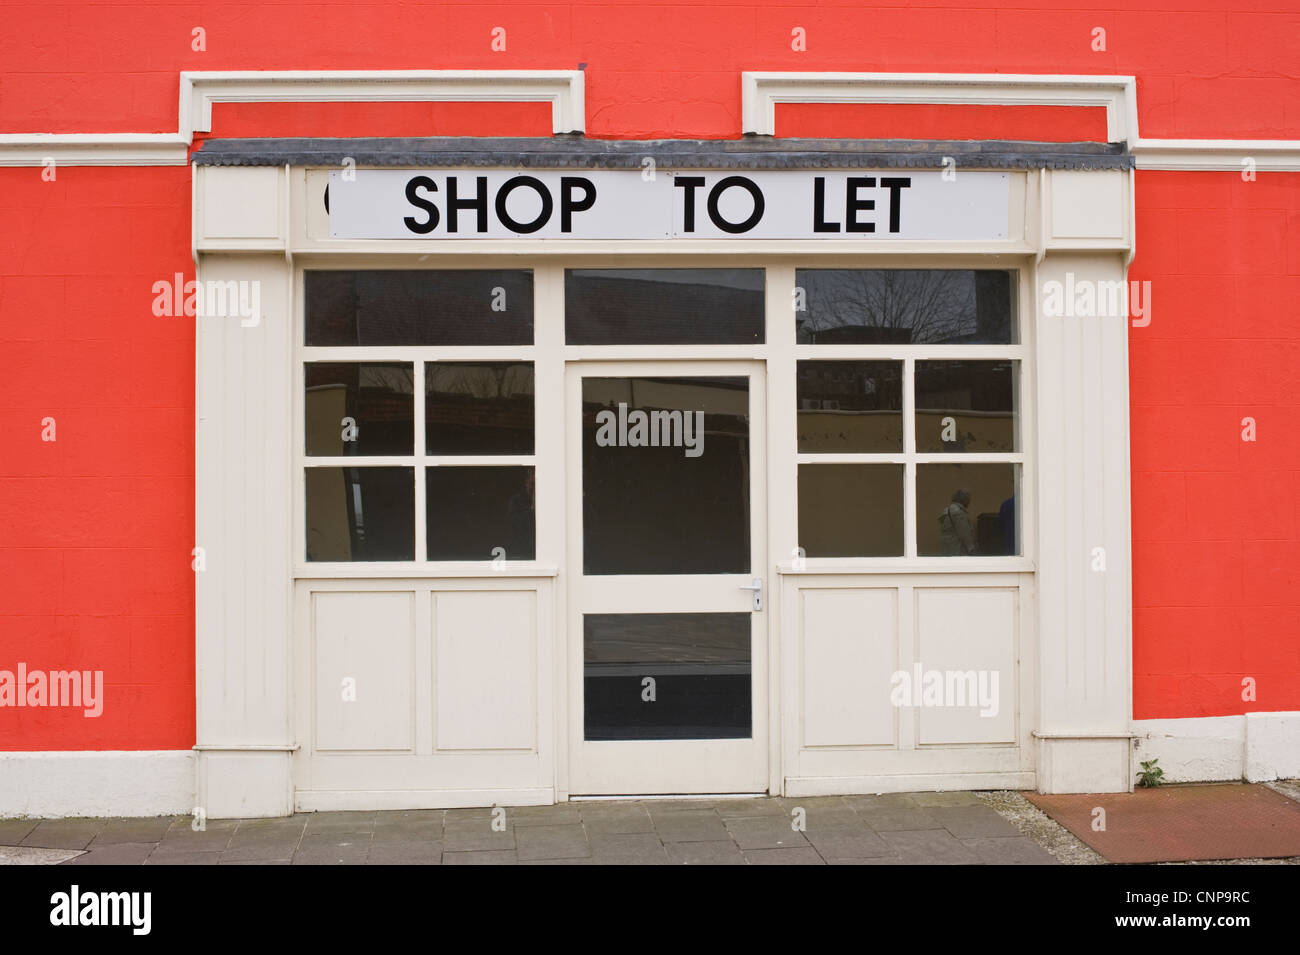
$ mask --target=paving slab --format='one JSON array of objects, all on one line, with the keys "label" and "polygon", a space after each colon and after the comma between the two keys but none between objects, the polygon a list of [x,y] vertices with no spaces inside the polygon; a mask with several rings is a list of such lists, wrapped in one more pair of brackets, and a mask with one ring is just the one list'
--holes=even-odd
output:
[{"label": "paving slab", "polygon": [[744,857],[749,864],[756,865],[825,865],[824,859],[810,846],[803,847],[754,849],[744,851]]},{"label": "paving slab", "polygon": [[575,803],[566,803],[543,807],[506,807],[506,819],[516,827],[573,824],[581,824],[580,807]]},{"label": "paving slab", "polygon": [[739,848],[729,839],[724,841],[665,843],[665,848],[670,864],[705,865],[745,865],[746,861]]},{"label": "paving slab", "polygon": [[442,859],[442,865],[490,865],[517,864],[517,857],[514,849],[504,850],[458,851],[444,851]]},{"label": "paving slab", "polygon": [[17,846],[37,827],[41,820],[33,819],[0,819],[0,845],[7,846]]},{"label": "paving slab", "polygon": [[905,810],[918,808],[917,803],[907,794],[879,794],[877,795],[851,795],[840,797],[844,803],[855,810],[890,810],[901,809]]},{"label": "paving slab", "polygon": [[621,833],[592,833],[588,834],[592,860],[600,864],[668,864],[668,852],[654,832]]},{"label": "paving slab", "polygon": [[156,847],[156,843],[115,843],[96,848],[92,846],[90,850],[62,864],[67,865],[142,865]]},{"label": "paving slab", "polygon": [[1021,836],[1013,838],[978,838],[961,840],[984,864],[997,865],[1060,865],[1059,861],[1031,839]]},{"label": "paving slab", "polygon": [[713,810],[699,811],[656,812],[652,807],[651,815],[656,831],[664,842],[680,842],[731,841],[731,837],[721,818]]},{"label": "paving slab", "polygon": [[866,858],[826,858],[826,865],[901,865],[905,864],[898,855]]},{"label": "paving slab", "polygon": [[862,816],[847,807],[841,808],[819,808],[808,811],[804,819],[804,834],[819,833],[850,833],[871,831]]},{"label": "paving slab", "polygon": [[943,825],[931,811],[918,808],[882,808],[858,810],[858,814],[869,828],[877,832],[942,829]]},{"label": "paving slab", "polygon": [[420,843],[407,845],[387,844],[378,844],[372,845],[366,858],[366,865],[440,865],[442,858],[442,847],[440,843]]},{"label": "paving slab", "polygon": [[292,865],[291,860],[287,859],[269,860],[239,861],[229,861],[224,859],[219,864],[224,866],[227,865]]},{"label": "paving slab", "polygon": [[[159,842],[176,822],[177,817],[167,816],[148,818],[112,818],[105,820],[104,828],[96,835],[93,845],[97,846],[105,844],[120,843]],[[188,823],[190,817],[184,817]]]},{"label": "paving slab", "polygon": [[334,848],[313,848],[301,849],[295,852],[292,858],[292,865],[350,865],[361,864],[366,861],[369,851],[369,845],[360,846],[345,846]]},{"label": "paving slab", "polygon": [[307,833],[339,831],[369,831],[374,828],[377,812],[349,812],[312,813],[308,815],[305,828]]},{"label": "paving slab", "polygon": [[227,848],[222,852],[220,864],[237,863],[254,863],[276,861],[281,861],[288,863],[293,857],[295,844],[288,844],[280,843],[233,847]]},{"label": "paving slab", "polygon": [[238,823],[226,820],[207,821],[203,829],[193,830],[192,819],[184,818],[173,823],[160,840],[160,847],[183,848],[190,851],[209,850],[221,850],[228,846],[238,827]]},{"label": "paving slab", "polygon": [[442,839],[444,852],[449,853],[493,851],[513,851],[515,847],[515,831],[494,832],[490,830],[480,831],[457,831],[445,830]]},{"label": "paving slab", "polygon": [[995,811],[985,806],[975,805],[971,806],[937,807],[928,811],[941,825],[959,839],[976,838],[1017,837],[1021,833]]},{"label": "paving slab", "polygon": [[722,800],[717,802],[715,810],[721,818],[764,817],[776,816],[788,817],[788,810],[781,799],[773,798],[756,798],[737,800]]},{"label": "paving slab", "polygon": [[582,825],[524,826],[516,830],[515,835],[518,861],[583,858],[590,856],[590,849]]},{"label": "paving slab", "polygon": [[492,832],[494,825],[504,825],[506,832],[513,828],[512,816],[506,807],[495,807],[501,809],[502,813],[494,813],[492,808],[448,810],[445,814],[443,824],[445,832]]},{"label": "paving slab", "polygon": [[931,792],[909,794],[909,798],[918,806],[923,808],[940,807],[973,806],[981,805],[980,801],[972,794],[968,792]]},{"label": "paving slab", "polygon": [[283,848],[292,851],[301,842],[303,835],[302,831],[286,830],[270,830],[264,829],[246,830],[241,827],[232,834],[226,846],[227,849],[253,848]]},{"label": "paving slab", "polygon": [[36,827],[21,840],[21,845],[43,848],[86,849],[93,840],[103,829],[106,820],[84,819],[41,820]]},{"label": "paving slab", "polygon": [[801,832],[793,830],[789,821],[783,816],[777,817],[757,817],[735,818],[726,821],[726,827],[731,837],[744,852],[753,849],[772,849],[808,846],[808,841]]},{"label": "paving slab", "polygon": [[880,838],[896,852],[904,864],[938,865],[977,864],[981,861],[974,852],[944,829],[931,830],[889,831],[880,833]]},{"label": "paving slab", "polygon": [[11,846],[0,846],[0,866],[9,865],[54,865],[66,862],[82,854],[82,850]]},{"label": "paving slab", "polygon": [[635,803],[615,810],[602,804],[600,808],[592,809],[584,807],[581,814],[582,823],[589,834],[598,833],[618,834],[653,833],[655,829],[651,816],[644,806]]},{"label": "paving slab", "polygon": [[220,863],[223,854],[222,850],[165,850],[160,846],[146,858],[144,865],[216,865]]},{"label": "paving slab", "polygon": [[398,822],[377,824],[371,834],[372,845],[387,844],[393,845],[407,843],[441,843],[443,829],[440,820],[436,823],[424,823],[414,822],[406,823]]},{"label": "paving slab", "polygon": [[894,849],[873,831],[865,831],[861,833],[807,833],[808,841],[827,862],[834,859],[869,859],[895,855]]},{"label": "paving slab", "polygon": [[372,834],[368,832],[359,832],[348,830],[340,830],[333,832],[305,832],[295,851],[324,851],[364,848],[368,849],[372,842]]}]

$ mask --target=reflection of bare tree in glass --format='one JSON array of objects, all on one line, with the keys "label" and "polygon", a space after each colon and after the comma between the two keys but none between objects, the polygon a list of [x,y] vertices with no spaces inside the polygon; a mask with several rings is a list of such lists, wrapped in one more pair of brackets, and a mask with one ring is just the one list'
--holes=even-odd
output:
[{"label": "reflection of bare tree in glass", "polygon": [[934,343],[960,341],[977,333],[977,300],[973,271],[922,270],[811,270],[800,273],[800,280],[806,287],[808,309],[799,331],[800,342],[836,342]]},{"label": "reflection of bare tree in glass", "polygon": [[461,395],[478,398],[490,398],[532,395],[534,390],[534,378],[531,364],[480,364],[451,362],[433,364],[426,370],[426,390],[431,394],[439,393]]},{"label": "reflection of bare tree in glass", "polygon": [[406,395],[413,394],[414,386],[413,380],[414,374],[411,364],[363,364],[358,368],[358,388],[362,390],[371,390]]}]

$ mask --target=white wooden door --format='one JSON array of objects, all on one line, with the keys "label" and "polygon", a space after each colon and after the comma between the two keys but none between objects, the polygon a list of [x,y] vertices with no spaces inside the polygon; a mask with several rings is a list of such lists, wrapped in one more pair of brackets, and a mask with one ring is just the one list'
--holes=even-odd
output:
[{"label": "white wooden door", "polygon": [[569,513],[568,686],[570,741],[570,791],[574,794],[759,792],[767,789],[767,591],[765,541],[766,450],[764,365],[753,361],[571,362],[566,373],[566,463]]}]

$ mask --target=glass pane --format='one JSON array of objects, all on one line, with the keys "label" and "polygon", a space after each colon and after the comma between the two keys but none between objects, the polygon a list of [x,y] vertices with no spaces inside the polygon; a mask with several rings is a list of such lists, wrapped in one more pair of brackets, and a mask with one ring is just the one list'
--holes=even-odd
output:
[{"label": "glass pane", "polygon": [[904,466],[900,464],[800,464],[798,468],[798,543],[807,557],[856,557],[899,556],[903,555],[903,486]]},{"label": "glass pane", "polygon": [[534,450],[534,372],[532,362],[432,362],[425,365],[426,397],[426,454],[531,454]]},{"label": "glass pane", "polygon": [[533,342],[533,278],[530,270],[344,270],[305,272],[305,344],[309,346],[498,345],[525,345]]},{"label": "glass pane", "polygon": [[969,343],[1008,344],[1016,341],[1011,272],[987,270],[796,269],[796,286],[803,291],[802,310],[797,297],[795,316],[798,343],[804,344],[956,344]]},{"label": "glass pane", "polygon": [[531,560],[535,558],[534,468],[530,466],[444,466],[426,468],[427,544],[428,560]]},{"label": "glass pane", "polygon": [[584,740],[711,739],[747,738],[751,736],[751,613],[682,613],[678,614],[605,614],[584,616]]},{"label": "glass pane", "polygon": [[921,452],[1001,452],[1018,450],[1017,423],[1018,361],[917,361],[915,368],[915,421],[917,450]]},{"label": "glass pane", "polygon": [[593,575],[749,573],[750,567],[748,377],[583,378],[583,419],[584,573]]},{"label": "glass pane", "polygon": [[798,452],[899,452],[903,450],[902,406],[902,363],[894,361],[799,361],[797,374]]},{"label": "glass pane", "polygon": [[413,453],[413,365],[404,363],[315,362],[304,365],[306,455],[397,455]]},{"label": "glass pane", "polygon": [[918,554],[922,556],[1013,555],[1020,553],[1018,530],[1018,465],[1010,463],[985,463],[953,464],[918,464],[917,473],[917,534]]},{"label": "glass pane", "polygon": [[566,271],[565,307],[567,344],[599,345],[632,344],[756,344],[765,341],[764,269],[571,269]]},{"label": "glass pane", "polygon": [[314,467],[305,469],[306,515],[306,552],[308,561],[409,561],[414,559],[414,472],[412,467]]}]

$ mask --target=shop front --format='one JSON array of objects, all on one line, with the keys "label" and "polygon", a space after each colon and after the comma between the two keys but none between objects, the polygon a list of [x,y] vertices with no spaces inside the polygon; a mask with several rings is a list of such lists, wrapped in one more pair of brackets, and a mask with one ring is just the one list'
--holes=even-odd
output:
[{"label": "shop front", "polygon": [[539,804],[585,795],[719,793],[819,794],[954,789],[1127,790],[1131,702],[1128,488],[1127,314],[1049,315],[1037,293],[1049,283],[1122,289],[1132,248],[1131,156],[1107,144],[970,144],[787,140],[592,143],[561,137],[539,140],[210,140],[194,156],[194,248],[202,301],[257,302],[256,315],[210,307],[197,321],[197,642],[199,802],[213,818],[309,810]]}]

